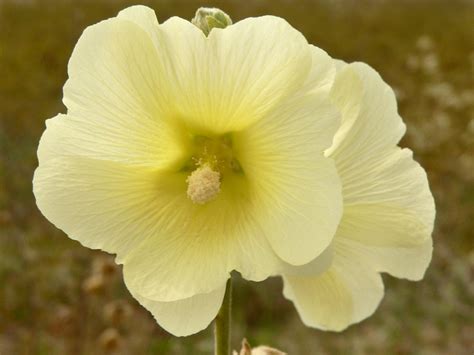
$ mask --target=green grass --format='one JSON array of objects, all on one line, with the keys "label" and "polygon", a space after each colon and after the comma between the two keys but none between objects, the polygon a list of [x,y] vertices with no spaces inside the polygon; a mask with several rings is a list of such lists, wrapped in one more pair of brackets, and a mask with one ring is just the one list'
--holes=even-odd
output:
[{"label": "green grass", "polygon": [[[474,350],[474,285],[472,281],[474,262],[474,29],[474,3],[467,1],[308,1],[271,0],[251,1],[164,1],[141,1],[156,9],[160,22],[173,15],[191,18],[196,8],[203,5],[215,5],[225,10],[235,19],[266,14],[282,16],[304,33],[310,42],[325,49],[333,56],[349,61],[362,60],[376,68],[398,92],[400,111],[408,126],[408,132],[402,143],[414,150],[416,158],[427,170],[438,211],[434,236],[435,250],[433,261],[423,282],[415,283],[384,277],[387,295],[374,316],[342,333],[326,333],[304,327],[291,304],[281,297],[281,280],[273,279],[257,284],[237,280],[235,285],[234,336],[233,342],[237,347],[242,337],[247,336],[252,344],[266,343],[294,354],[472,354]],[[95,285],[84,288],[94,266],[103,262],[104,254],[84,248],[57,230],[42,217],[35,206],[31,185],[32,174],[37,164],[36,149],[46,119],[66,110],[61,103],[62,87],[66,79],[67,60],[84,27],[112,16],[133,1],[24,0],[0,2],[0,354],[103,354],[115,344],[103,338],[106,328],[118,329],[117,354],[211,354],[212,336],[210,330],[188,338],[176,338],[168,335],[156,325],[151,316],[130,297],[123,284],[119,270],[107,269],[107,262],[100,267],[110,271],[105,279]],[[124,300],[126,311],[120,319],[112,320],[104,313],[115,300]]]}]

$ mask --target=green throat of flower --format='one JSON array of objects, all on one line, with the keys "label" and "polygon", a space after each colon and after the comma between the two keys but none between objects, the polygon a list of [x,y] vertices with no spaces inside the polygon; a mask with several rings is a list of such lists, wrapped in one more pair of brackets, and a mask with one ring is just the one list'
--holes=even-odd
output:
[{"label": "green throat of flower", "polygon": [[204,204],[216,198],[220,191],[222,181],[228,174],[243,174],[243,170],[234,153],[231,134],[218,137],[210,137],[198,135],[193,138],[193,153],[191,157],[183,168],[183,170],[191,172],[186,181],[188,185],[187,191],[187,195],[195,204]]}]

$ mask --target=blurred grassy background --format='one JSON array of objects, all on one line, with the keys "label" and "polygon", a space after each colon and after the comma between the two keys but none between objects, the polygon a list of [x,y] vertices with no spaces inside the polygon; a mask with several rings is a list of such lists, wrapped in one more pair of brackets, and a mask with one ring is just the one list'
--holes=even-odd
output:
[{"label": "blurred grassy background", "polygon": [[[474,2],[457,0],[435,1],[311,1],[271,0],[249,1],[163,1],[140,1],[154,8],[161,22],[174,15],[190,19],[198,6],[209,5],[221,7],[236,20],[250,16],[273,14],[284,17],[304,34],[310,42],[325,49],[331,55],[348,61],[361,60],[375,67],[396,90],[401,113],[408,125],[408,132],[402,144],[413,149],[417,160],[427,169],[438,210],[435,234],[435,251],[433,261],[423,282],[415,283],[385,277],[386,295],[375,316],[339,334],[321,332],[304,327],[291,304],[282,298],[280,280],[274,279],[258,284],[237,281],[234,315],[234,343],[236,348],[244,335],[254,344],[267,343],[293,354],[446,354],[461,355],[474,354],[474,251]],[[36,149],[46,119],[66,110],[61,103],[62,87],[66,79],[67,60],[84,27],[111,16],[135,1],[51,0],[0,0],[0,355],[33,354],[211,354],[212,338],[210,329],[192,337],[181,339],[170,336],[158,327],[150,315],[131,298],[123,285],[120,273],[107,255],[81,247],[47,222],[37,210],[31,190],[32,173],[37,164]]]}]

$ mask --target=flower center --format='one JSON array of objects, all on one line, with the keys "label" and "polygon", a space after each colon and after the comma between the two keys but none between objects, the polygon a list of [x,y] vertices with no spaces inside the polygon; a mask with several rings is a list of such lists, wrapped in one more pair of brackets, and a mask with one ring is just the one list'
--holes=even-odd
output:
[{"label": "flower center", "polygon": [[207,164],[193,171],[191,175],[186,180],[188,184],[187,195],[194,203],[199,204],[204,204],[208,202],[216,197],[220,191],[220,173],[216,171],[212,170],[212,168]]},{"label": "flower center", "polygon": [[193,137],[193,154],[182,170],[191,172],[186,181],[188,185],[187,191],[187,195],[195,204],[204,204],[216,198],[221,189],[221,184],[226,175],[233,173],[242,173],[241,167],[234,155],[232,147],[232,140],[230,135],[226,135],[212,138],[200,135]]}]

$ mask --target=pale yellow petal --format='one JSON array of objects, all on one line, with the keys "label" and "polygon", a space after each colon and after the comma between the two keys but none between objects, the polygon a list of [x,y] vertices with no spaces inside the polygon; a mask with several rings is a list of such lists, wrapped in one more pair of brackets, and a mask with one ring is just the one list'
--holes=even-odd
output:
[{"label": "pale yellow petal", "polygon": [[163,127],[157,127],[160,123],[150,121],[137,124],[131,120],[129,127],[125,128],[126,121],[115,123],[98,120],[69,115],[60,114],[55,117],[46,121],[46,129],[41,138],[37,153],[40,165],[55,157],[80,156],[97,160],[112,161],[128,165],[158,168],[167,168],[171,166],[183,156],[186,145],[185,137],[180,136],[180,132],[175,132]]},{"label": "pale yellow petal", "polygon": [[[179,194],[166,205],[168,216],[158,235],[148,237],[141,245],[123,259],[125,280],[130,288],[138,290],[144,297],[159,301],[171,301],[211,291],[224,281],[232,270],[237,270],[247,279],[260,280],[281,269],[281,264],[272,249],[288,263],[299,265],[307,263],[324,251],[331,241],[342,213],[339,181],[332,161],[323,156],[323,150],[331,144],[331,136],[338,126],[338,113],[331,104],[316,93],[303,93],[288,99],[256,124],[234,136],[234,148],[244,173],[224,177],[220,192],[215,199],[203,205],[193,204],[185,194]],[[186,189],[184,176],[181,189]],[[169,269],[169,265],[173,265],[172,271],[162,272]]]},{"label": "pale yellow petal", "polygon": [[353,168],[340,176],[343,182],[344,206],[344,215],[339,230],[341,236],[374,245],[411,246],[420,245],[430,238],[433,227],[435,210],[425,171],[413,160],[411,150],[395,148],[387,153],[381,152],[377,157],[375,153],[372,161],[360,166],[354,164]]},{"label": "pale yellow petal", "polygon": [[[426,173],[423,169],[413,158],[413,153],[408,149],[401,149],[397,147],[373,154],[370,159],[362,163],[351,163],[352,169],[348,169],[340,174],[343,184],[344,204],[347,211],[346,215],[358,223],[357,218],[369,218],[369,215],[395,223],[404,216],[404,226],[398,227],[406,230],[411,229],[411,233],[404,238],[414,239],[414,243],[420,243],[430,236],[433,227],[434,217],[434,202],[429,187]],[[359,223],[366,223],[362,219]],[[338,166],[339,160],[335,159]]]},{"label": "pale yellow petal", "polygon": [[311,70],[305,82],[300,90],[312,92],[318,92],[328,94],[331,90],[334,84],[336,73],[336,65],[334,60],[323,50],[310,44],[310,48],[312,57],[312,63]]},{"label": "pale yellow petal", "polygon": [[68,109],[68,116],[49,122],[49,129],[43,138],[50,147],[42,147],[39,160],[45,158],[47,150],[54,156],[59,153],[65,145],[71,143],[77,154],[102,159],[118,161],[136,165],[163,166],[180,157],[182,153],[182,132],[179,128],[179,124],[169,112],[169,99],[167,86],[173,86],[162,59],[148,34],[133,22],[123,19],[113,18],[87,28],[77,43],[70,60],[68,68],[69,78],[64,88],[64,102]]},{"label": "pale yellow petal", "polygon": [[205,329],[213,320],[216,316],[222,303],[225,292],[225,285],[216,290],[206,294],[198,294],[189,298],[171,302],[158,302],[145,298],[131,288],[130,291],[133,297],[138,300],[140,304],[150,312],[156,320],[158,324],[170,333],[176,336],[188,336]]},{"label": "pale yellow petal", "polygon": [[267,241],[259,219],[260,209],[258,198],[249,188],[243,177],[227,177],[220,192],[215,199],[203,205],[194,204],[185,194],[186,176],[181,177],[172,176],[160,195],[163,205],[160,210],[160,227],[156,233],[148,236],[125,257],[117,260],[124,264],[124,276],[127,286],[149,299],[159,301],[172,301],[190,297],[199,293],[209,293],[224,284],[232,270],[238,270],[246,279],[261,280],[269,276],[279,266],[279,260]]},{"label": "pale yellow petal", "polygon": [[89,27],[84,31],[75,47],[69,62],[68,69],[69,78],[64,88],[64,102],[71,114],[89,113],[92,118],[112,119],[116,116],[129,119],[133,118],[137,120],[149,118],[149,116],[141,117],[135,114],[136,111],[143,112],[161,113],[166,100],[167,90],[162,86],[166,84],[167,75],[162,59],[148,33],[135,23],[128,20],[117,18],[112,18]]},{"label": "pale yellow petal", "polygon": [[284,20],[276,17],[267,16],[256,18],[249,18],[223,29],[213,29],[207,38],[193,24],[178,18],[171,18],[160,26],[167,39],[167,46],[172,48],[170,61],[176,74],[176,81],[179,88],[179,114],[187,125],[198,131],[220,134],[243,129],[251,123],[256,121],[273,108],[284,98],[301,87],[310,72],[311,64],[311,51],[304,37]]},{"label": "pale yellow petal", "polygon": [[394,92],[381,78],[377,72],[365,64],[361,63],[353,63],[348,65],[340,64],[334,85],[331,92],[331,96],[335,104],[342,111],[342,124],[334,138],[334,143],[326,153],[339,161],[338,170],[342,176],[345,171],[346,165],[354,162],[363,163],[377,152],[386,149],[393,149],[405,132],[405,126],[397,111],[397,105]]},{"label": "pale yellow petal", "polygon": [[396,276],[412,279],[422,278],[431,258],[431,235],[434,223],[435,207],[425,171],[413,159],[412,152],[407,149],[400,149],[396,145],[404,131],[404,126],[397,112],[395,98],[393,92],[374,70],[364,64],[340,64],[332,97],[342,112],[342,125],[336,136],[334,145],[328,152],[334,159],[343,185],[344,213],[337,234],[336,240],[344,240],[370,259],[375,270],[389,272]]},{"label": "pale yellow petal", "polygon": [[242,181],[228,182],[217,199],[205,206],[194,205],[186,194],[186,174],[161,172],[155,169],[124,165],[116,162],[95,160],[89,158],[68,156],[49,159],[36,170],[33,185],[38,207],[47,218],[71,237],[88,247],[117,254],[117,262],[124,263],[124,274],[130,289],[138,290],[145,297],[162,301],[171,301],[190,297],[198,293],[209,293],[224,283],[232,270],[237,270],[249,279],[262,280],[269,276],[280,262],[262,232],[257,213],[257,201]]},{"label": "pale yellow petal", "polygon": [[380,275],[369,267],[363,259],[357,257],[350,249],[346,249],[340,246],[336,242],[334,260],[332,266],[325,272],[316,276],[284,275],[284,296],[293,301],[301,318],[306,325],[324,330],[341,331],[351,324],[356,323],[370,316],[375,310],[383,297],[384,289]]},{"label": "pale yellow petal", "polygon": [[90,248],[103,250],[120,255],[127,254],[143,237],[156,232],[157,220],[160,214],[161,202],[158,198],[160,192],[158,183],[160,175],[155,169],[130,166],[115,162],[96,160],[77,156],[59,157],[41,163],[35,172],[33,183],[33,187],[37,205],[43,214],[55,225],[66,233],[71,238]]},{"label": "pale yellow petal", "polygon": [[306,264],[297,266],[282,262],[281,268],[278,273],[289,276],[295,275],[298,276],[315,276],[327,271],[330,267],[333,261],[334,256],[334,252],[332,244],[313,260]]},{"label": "pale yellow petal", "polygon": [[265,234],[275,251],[285,262],[295,265],[306,264],[320,254],[331,243],[342,213],[342,205],[339,180],[333,161],[323,156],[323,150],[331,144],[333,135],[338,126],[339,113],[331,104],[318,94],[308,93],[304,95],[296,95],[288,99],[263,119],[236,136],[236,149],[245,174],[254,190],[259,194],[262,207],[259,216]]},{"label": "pale yellow petal", "polygon": [[424,276],[426,270],[432,258],[433,242],[430,237],[423,243],[417,246],[401,247],[390,246],[370,245],[350,239],[340,238],[337,242],[351,249],[356,254],[375,270],[379,272],[386,272],[397,278],[404,278],[415,281],[421,280]]},{"label": "pale yellow petal", "polygon": [[133,22],[142,28],[142,29],[150,34],[158,30],[158,21],[154,10],[146,6],[142,5],[135,5],[127,8],[119,12],[117,18],[125,19]]}]

